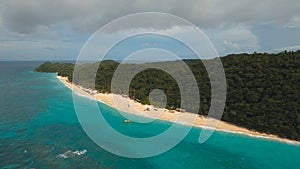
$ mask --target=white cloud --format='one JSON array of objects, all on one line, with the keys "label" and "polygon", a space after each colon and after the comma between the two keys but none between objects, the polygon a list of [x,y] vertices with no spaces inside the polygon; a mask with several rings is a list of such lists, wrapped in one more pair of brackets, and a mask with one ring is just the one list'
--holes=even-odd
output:
[{"label": "white cloud", "polygon": [[82,32],[93,32],[106,23],[112,20],[122,16],[138,12],[152,11],[170,13],[189,20],[193,23],[202,27],[219,27],[223,25],[233,25],[243,23],[287,23],[291,18],[291,16],[300,16],[300,3],[296,0],[289,0],[288,2],[280,0],[246,0],[242,1],[238,0],[200,0],[178,1],[167,0],[161,1],[143,0],[145,1],[133,0],[129,2],[121,0],[88,0],[84,1],[56,0],[28,0],[24,1],[16,0],[2,0],[0,6],[0,14],[6,27],[14,31],[21,33],[27,33],[34,32],[38,26],[44,26],[49,27],[62,22],[67,22],[74,30]]},{"label": "white cloud", "polygon": [[48,39],[53,40],[51,39],[56,39],[57,37],[58,36],[56,31],[48,27],[43,25],[40,25],[35,28],[35,32],[32,34],[23,33],[19,32],[14,32],[6,30],[5,29],[6,36],[7,36],[11,37],[15,39],[16,38],[20,38],[24,39],[28,38],[33,39]]},{"label": "white cloud", "polygon": [[289,21],[285,26],[285,27],[290,28],[297,28],[298,27],[299,29],[300,25],[300,17],[299,16],[296,16],[292,17]]},{"label": "white cloud", "polygon": [[[215,47],[217,51],[221,56],[225,55],[229,53],[233,53],[250,52],[259,51],[260,47],[258,37],[251,31],[251,27],[243,25],[237,25],[233,27],[225,27],[216,29],[202,30],[204,34],[202,37],[194,28],[186,26],[174,26],[170,28],[161,30],[159,32],[164,35],[174,35],[186,45],[190,47],[195,47],[201,51],[200,56],[202,58],[210,58],[215,55],[211,53],[211,49],[210,42]],[[98,45],[104,45],[121,37],[124,37],[124,35],[134,33],[138,30],[142,32],[153,31],[152,29],[141,28],[135,29],[119,31],[113,34],[104,34],[98,37]],[[179,54],[183,56],[191,56],[191,53],[182,53],[179,52],[175,54]],[[149,43],[143,43],[142,46],[149,46]]]},{"label": "white cloud", "polygon": [[79,51],[81,44],[75,44],[73,43],[71,44],[54,41],[45,41],[31,40],[26,41],[11,40],[7,41],[0,41],[0,60],[58,60],[60,59],[65,60],[77,58],[76,57]]},{"label": "white cloud", "polygon": [[238,25],[234,27],[233,27],[218,29],[211,31],[207,31],[208,36],[212,41],[219,53],[222,55],[230,53],[250,52],[257,51],[260,49],[259,40],[257,36],[251,31],[251,27],[248,26]]},{"label": "white cloud", "polygon": [[273,49],[272,48],[271,52],[276,53],[284,51],[295,51],[300,50],[300,45],[294,45],[296,46],[291,46],[279,48]]},{"label": "white cloud", "polygon": [[[120,0],[85,0],[87,1],[75,0],[0,0],[0,42],[1,48],[12,55],[18,50],[22,51],[31,50],[34,56],[34,45],[50,50],[55,48],[59,51],[66,52],[58,46],[65,45],[60,42],[65,38],[76,36],[74,39],[70,38],[73,43],[82,43],[88,37],[83,37],[92,33],[107,23],[122,16],[139,12],[149,12],[147,11],[169,13],[187,19],[204,31],[212,41],[220,55],[224,55],[230,53],[251,52],[260,50],[259,38],[264,30],[260,31],[255,31],[251,29],[257,25],[261,26],[268,25],[267,30],[272,29],[274,36],[280,34],[281,29],[293,28],[294,32],[300,29],[300,4],[298,0],[290,0],[286,1],[280,0],[225,0],[191,0],[183,1],[163,0],[159,1],[149,0],[132,0],[128,1]],[[166,23],[173,21],[163,20],[156,25],[152,25],[152,18],[145,18],[141,20],[140,29],[163,29],[167,33],[177,33],[190,39],[196,43],[198,40],[188,28],[180,26],[175,21],[171,27],[165,27]],[[113,32],[113,36],[108,35],[102,37],[108,41],[114,40],[118,36],[122,36],[122,31],[126,31],[133,29],[130,23],[125,23],[115,29],[120,33]],[[49,47],[29,42],[35,40],[42,41],[50,40],[58,44]],[[18,44],[17,48],[13,48],[12,44],[4,48],[7,39],[24,41]],[[299,43],[293,42],[283,44],[283,41],[279,46],[286,46]],[[79,45],[72,49],[77,52],[81,46]],[[270,46],[276,43],[280,42],[269,42]],[[37,58],[41,53],[35,54]],[[103,49],[95,47],[95,50]],[[61,25],[66,26],[61,29]],[[22,57],[22,52],[18,56]],[[274,47],[268,47],[267,50]],[[99,44],[104,46],[107,44]]]},{"label": "white cloud", "polygon": [[235,42],[231,42],[231,41],[224,40],[224,44],[230,48],[234,49],[235,50],[240,50],[240,49],[239,45]]}]

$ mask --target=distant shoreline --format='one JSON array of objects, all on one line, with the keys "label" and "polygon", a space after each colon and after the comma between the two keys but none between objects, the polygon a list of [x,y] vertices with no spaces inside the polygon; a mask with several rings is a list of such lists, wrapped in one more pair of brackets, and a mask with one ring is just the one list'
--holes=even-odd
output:
[{"label": "distant shoreline", "polygon": [[[159,108],[155,108],[150,105],[144,105],[126,97],[115,94],[109,93],[100,93],[93,91],[87,92],[89,89],[84,88],[80,86],[74,84],[68,81],[67,77],[57,76],[57,77],[66,87],[70,88],[73,92],[77,94],[100,102],[117,109],[124,112],[146,117],[168,121],[173,122],[184,125],[189,125],[194,127],[205,128],[210,128],[204,124],[208,118],[204,116],[195,114],[193,113],[172,111],[165,109]],[[263,133],[254,131],[225,122],[216,120],[217,125],[216,130],[225,132],[245,135],[253,137],[262,138],[281,142],[296,145],[300,145],[300,142],[293,140],[282,138],[276,135]],[[179,117],[182,118],[180,122],[176,121]],[[118,105],[113,103],[118,102]]]}]

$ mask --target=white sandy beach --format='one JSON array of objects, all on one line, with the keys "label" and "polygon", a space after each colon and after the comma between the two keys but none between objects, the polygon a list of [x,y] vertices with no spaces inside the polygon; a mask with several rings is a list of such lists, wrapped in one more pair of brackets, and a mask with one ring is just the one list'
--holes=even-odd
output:
[{"label": "white sandy beach", "polygon": [[[57,76],[57,78],[69,88],[73,90],[74,92],[78,94],[104,103],[121,111],[137,115],[142,116],[174,122],[180,123],[186,125],[191,125],[196,127],[200,127],[202,128],[207,126],[205,124],[208,119],[207,117],[199,115],[192,113],[184,112],[172,111],[165,109],[159,108],[155,108],[150,105],[144,105],[126,97],[119,95],[108,93],[110,94],[99,93],[91,94],[85,91],[88,90],[73,84],[68,81],[67,77]],[[292,144],[296,144],[300,145],[300,142],[287,139],[281,138],[275,135],[257,132],[222,121],[216,121],[217,124],[216,129],[228,132],[243,134],[256,137],[260,137],[288,143]]]}]

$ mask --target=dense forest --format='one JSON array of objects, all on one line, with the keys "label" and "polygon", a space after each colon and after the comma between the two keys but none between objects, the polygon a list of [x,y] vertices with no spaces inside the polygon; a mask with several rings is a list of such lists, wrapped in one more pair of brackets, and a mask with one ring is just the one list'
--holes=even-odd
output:
[{"label": "dense forest", "polygon": [[[279,135],[279,136],[300,141],[300,51],[294,52],[289,52],[286,51],[275,54],[260,53],[246,54],[231,54],[221,58],[225,71],[227,86],[227,93],[225,110],[223,115],[222,120],[257,131]],[[161,70],[155,69],[147,69],[137,74],[130,83],[129,92],[129,97],[145,104],[149,104],[148,95],[154,89],[160,89],[165,92],[167,99],[167,109],[175,109],[180,107],[181,101],[179,88],[175,80],[167,73]],[[62,76],[67,76],[69,80],[86,87],[94,86],[100,92],[111,92],[111,80],[115,71],[120,66],[118,62],[108,60],[97,64],[83,64],[79,66],[79,70],[89,70],[98,66],[96,77],[86,76],[83,72],[80,76],[87,81],[83,81],[85,83],[73,81],[74,64],[66,63],[57,63],[45,62],[34,70],[40,72],[57,72]],[[199,114],[207,115],[210,105],[210,84],[208,75],[201,60],[183,60],[193,73],[198,85],[200,94],[200,105]],[[176,67],[177,61],[157,63],[167,67]],[[151,63],[145,64],[126,64],[121,66],[139,68]],[[120,94],[123,91],[113,90]],[[202,62],[209,62],[209,59]],[[175,69],[179,73],[182,71]]]}]

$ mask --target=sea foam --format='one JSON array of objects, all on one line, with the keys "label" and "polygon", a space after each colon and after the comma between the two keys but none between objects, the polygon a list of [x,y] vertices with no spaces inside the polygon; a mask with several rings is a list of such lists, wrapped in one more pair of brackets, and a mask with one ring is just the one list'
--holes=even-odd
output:
[{"label": "sea foam", "polygon": [[58,155],[57,157],[60,158],[66,158],[64,159],[69,158],[74,158],[72,157],[79,156],[83,155],[88,151],[85,149],[81,151],[75,150],[77,151],[73,151],[69,150],[63,153]]}]

